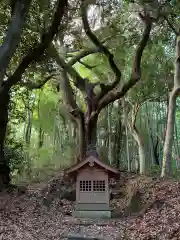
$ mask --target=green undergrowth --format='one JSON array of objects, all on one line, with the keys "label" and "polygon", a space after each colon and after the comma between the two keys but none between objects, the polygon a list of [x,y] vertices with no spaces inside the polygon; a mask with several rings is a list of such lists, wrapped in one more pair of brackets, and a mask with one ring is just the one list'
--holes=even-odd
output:
[{"label": "green undergrowth", "polygon": [[[149,170],[147,174],[149,176],[150,176],[154,177],[159,178],[161,174],[161,167],[157,165],[153,165]],[[179,181],[180,179],[180,169],[177,168],[176,165],[173,164],[172,168],[172,172],[170,178],[172,178]]]},{"label": "green undergrowth", "polygon": [[[45,182],[56,176],[63,170],[76,163],[76,152],[72,146],[66,146],[63,150],[61,149],[48,147],[48,148],[44,147],[40,149],[36,149],[30,148],[25,150],[24,154],[24,158],[21,159],[17,162],[21,164],[19,164],[13,165],[12,178],[12,183],[15,184],[28,184],[41,182]],[[101,158],[107,160],[105,161],[108,165],[108,160],[107,155],[104,149],[100,149],[99,152]]]},{"label": "green undergrowth", "polygon": [[74,160],[72,156],[74,155],[69,151],[68,151],[63,154],[59,151],[54,151],[50,149],[45,149],[45,148],[40,151],[38,151],[30,152],[30,154],[25,156],[27,157],[24,159],[23,168],[19,169],[18,166],[13,170],[12,175],[12,183],[15,184],[28,184],[41,182],[45,182],[56,176],[64,169],[68,167],[72,164]]}]

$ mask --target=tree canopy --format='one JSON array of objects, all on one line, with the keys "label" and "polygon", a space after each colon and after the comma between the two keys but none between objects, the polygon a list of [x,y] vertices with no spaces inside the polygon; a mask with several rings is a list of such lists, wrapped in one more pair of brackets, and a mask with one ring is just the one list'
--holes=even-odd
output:
[{"label": "tree canopy", "polygon": [[[10,180],[10,171],[15,178],[19,177],[18,170],[29,177],[33,177],[36,166],[40,169],[44,166],[52,166],[56,168],[80,161],[87,155],[92,154],[98,156],[121,169],[145,173],[155,166],[159,169],[163,166],[169,169],[179,167],[179,139],[180,135],[179,120],[179,98],[175,102],[174,115],[172,127],[173,131],[169,134],[167,116],[171,108],[169,94],[175,89],[177,98],[179,93],[178,52],[175,48],[175,43],[179,37],[179,2],[162,0],[112,1],[79,1],[17,0],[15,1],[1,1],[0,68],[0,107],[1,111],[0,124],[0,163],[2,167],[0,173],[3,177],[0,182],[7,184]],[[167,152],[163,149],[167,141],[167,134],[175,137],[171,142],[172,147],[170,156],[166,160]]]}]

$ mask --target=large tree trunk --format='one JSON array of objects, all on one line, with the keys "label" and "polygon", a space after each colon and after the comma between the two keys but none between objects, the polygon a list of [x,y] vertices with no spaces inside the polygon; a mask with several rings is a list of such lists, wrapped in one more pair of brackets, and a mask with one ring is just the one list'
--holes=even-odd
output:
[{"label": "large tree trunk", "polygon": [[170,175],[172,171],[172,150],[174,138],[174,127],[175,123],[176,105],[177,91],[172,91],[170,94],[168,110],[168,116],[166,132],[164,146],[163,153],[162,168],[161,177],[165,177],[166,175]]},{"label": "large tree trunk", "polygon": [[129,143],[128,128],[126,124],[125,128],[126,136],[125,140],[126,138],[126,148],[127,162],[127,171],[130,172],[131,172],[131,163],[130,158],[129,147]]},{"label": "large tree trunk", "polygon": [[[25,55],[20,63],[12,75],[11,74],[5,82],[4,79],[6,71],[19,43],[23,28],[29,8],[31,0],[19,0],[15,1],[11,4],[12,10],[12,17],[11,22],[7,30],[1,46],[0,47],[0,185],[7,184],[10,182],[10,169],[5,159],[4,150],[4,144],[6,133],[8,118],[8,109],[10,98],[9,91],[13,85],[17,84],[21,80],[22,76],[26,70],[33,61],[37,62],[39,60],[39,56],[42,55],[49,46],[52,41],[54,37],[58,32],[61,21],[64,14],[65,8],[67,5],[67,0],[61,0],[57,1],[57,7],[53,19],[52,23],[48,30],[41,38],[41,42]],[[42,85],[42,84],[38,86],[39,89]]]},{"label": "large tree trunk", "polygon": [[114,160],[113,158],[115,165],[116,163],[116,168],[119,169],[121,165],[121,157],[123,146],[123,138],[125,137],[124,132],[124,126],[122,124],[122,99],[118,100],[118,110],[117,114],[118,116],[116,124],[116,134],[114,134],[114,145],[113,152]]},{"label": "large tree trunk", "polygon": [[14,1],[15,3],[13,7],[11,23],[10,24],[7,31],[2,44],[0,48],[0,84],[2,84],[7,69],[9,65],[9,63],[16,50],[18,45],[19,45],[20,39],[22,32],[26,19],[30,4],[32,0],[25,0],[27,1],[21,0],[17,0],[19,1]]},{"label": "large tree trunk", "polygon": [[5,36],[3,40],[3,42],[0,48],[0,186],[9,184],[10,180],[10,171],[9,164],[5,161],[4,145],[7,127],[8,119],[8,108],[10,99],[9,90],[8,91],[6,87],[5,89],[4,78],[5,74],[11,60],[12,56],[13,56],[20,41],[20,39],[22,32],[24,26],[31,1],[31,0],[24,1],[22,0],[18,0],[20,1],[15,1],[15,4],[13,4],[12,9],[12,17],[11,22]]},{"label": "large tree trunk", "polygon": [[[180,148],[178,147],[180,147],[178,143],[179,142],[178,139],[178,130],[177,123],[175,120],[175,135],[176,143],[175,141],[176,145],[175,143],[176,147],[176,155],[179,156],[180,156]],[[178,170],[180,167],[180,163],[179,159],[176,158],[176,166]]]},{"label": "large tree trunk", "polygon": [[6,162],[4,150],[4,145],[6,134],[8,119],[8,109],[9,105],[10,97],[9,91],[7,90],[3,87],[0,91],[0,186],[9,184],[10,180],[10,170],[8,162]]},{"label": "large tree trunk", "polygon": [[141,104],[138,103],[133,106],[131,114],[132,114],[132,116],[131,120],[128,125],[129,125],[129,128],[134,138],[138,145],[138,151],[139,157],[138,166],[135,168],[138,168],[140,174],[145,174],[146,170],[146,154],[144,144],[144,140],[142,135],[138,130],[136,126],[136,121],[138,112],[140,108]]},{"label": "large tree trunk", "polygon": [[40,123],[39,129],[38,142],[38,147],[39,149],[43,147],[44,139],[44,132]]},{"label": "large tree trunk", "polygon": [[114,161],[116,165],[116,168],[119,169],[121,165],[121,155],[123,147],[123,143],[124,131],[121,120],[121,116],[119,113],[119,115],[116,127],[116,133],[114,141],[115,148],[114,149]]},{"label": "large tree trunk", "polygon": [[137,130],[137,129],[133,131],[132,134],[138,145],[139,162],[139,173],[141,174],[145,174],[146,170],[146,155],[144,146],[144,142],[142,138],[142,137]]},{"label": "large tree trunk", "polygon": [[156,158],[154,153],[155,153],[154,149],[153,138],[153,132],[151,127],[150,118],[148,107],[147,101],[145,107],[146,107],[147,121],[147,129],[149,141],[150,153],[151,160],[151,164],[154,165],[156,162]]},{"label": "large tree trunk", "polygon": [[40,105],[41,95],[42,91],[39,92],[38,103],[38,112],[39,126],[38,141],[38,147],[39,149],[43,147],[44,139],[44,133],[41,122],[42,121],[40,113]]},{"label": "large tree trunk", "polygon": [[159,157],[159,151],[158,147],[159,145],[159,140],[157,136],[155,144],[153,146],[153,150],[154,154],[155,162],[156,165],[160,166]]},{"label": "large tree trunk", "polygon": [[84,115],[82,114],[81,113],[80,118],[77,119],[77,124],[79,133],[78,136],[79,142],[78,140],[79,144],[79,148],[78,161],[80,161],[85,157],[86,153],[86,131],[85,126]]},{"label": "large tree trunk", "polygon": [[88,119],[82,114],[80,119],[78,121],[79,139],[79,161],[83,160],[86,157],[91,155],[92,156],[98,157],[97,148],[96,149],[97,137],[97,124],[98,116],[96,115]]},{"label": "large tree trunk", "polygon": [[[90,155],[97,156],[96,144],[97,138],[97,124],[98,116],[103,108],[118,99],[120,99],[140,80],[141,76],[141,59],[145,48],[148,42],[152,26],[152,19],[149,13],[145,11],[143,14],[139,12],[139,16],[145,25],[141,40],[137,46],[135,53],[130,80],[123,85],[119,89],[119,85],[121,78],[121,72],[115,63],[113,54],[106,48],[91,30],[88,20],[87,11],[88,4],[84,4],[84,1],[82,1],[81,8],[81,14],[83,25],[84,30],[86,34],[95,46],[96,46],[97,50],[88,49],[91,51],[81,52],[79,56],[78,54],[67,63],[59,54],[54,45],[52,45],[50,53],[52,58],[54,58],[62,70],[62,87],[64,91],[66,102],[67,107],[70,114],[77,122],[79,130],[79,134],[80,160],[82,160],[85,156]],[[107,57],[110,67],[113,72],[115,76],[115,80],[109,84],[105,84],[100,82],[96,83],[92,83],[88,78],[81,77],[79,73],[72,67],[75,63],[79,61],[84,57],[96,52],[101,52]],[[85,102],[87,106],[87,111],[85,115],[83,111],[79,106],[74,96],[74,90],[71,85],[69,75],[70,75],[74,82],[76,88],[83,93]],[[95,90],[94,92],[96,86],[100,86],[100,90],[97,94]]]},{"label": "large tree trunk", "polygon": [[112,164],[113,159],[112,148],[112,128],[111,130],[112,123],[111,118],[112,110],[112,106],[108,105],[107,108],[108,114],[107,112],[108,116],[108,120],[107,118],[108,122],[108,156],[110,164]]},{"label": "large tree trunk", "polygon": [[98,115],[95,115],[92,117],[87,121],[85,127],[86,125],[86,131],[87,147],[86,154],[87,156],[91,155],[96,157],[97,156],[98,156],[96,147],[97,139],[97,127]]},{"label": "large tree trunk", "polygon": [[174,138],[175,114],[176,116],[176,99],[180,92],[180,36],[177,36],[176,47],[176,55],[174,75],[174,86],[172,92],[170,93],[168,109],[168,117],[166,131],[164,147],[163,153],[163,157],[162,168],[161,177],[165,177],[166,175],[170,175],[172,170],[172,150]]},{"label": "large tree trunk", "polygon": [[[125,146],[126,150],[127,162],[127,171],[130,172],[132,171],[132,159],[130,159],[129,141],[128,126],[128,109],[125,103],[125,101],[123,101],[123,111],[124,119],[125,135]],[[130,129],[131,131],[131,128]]]}]

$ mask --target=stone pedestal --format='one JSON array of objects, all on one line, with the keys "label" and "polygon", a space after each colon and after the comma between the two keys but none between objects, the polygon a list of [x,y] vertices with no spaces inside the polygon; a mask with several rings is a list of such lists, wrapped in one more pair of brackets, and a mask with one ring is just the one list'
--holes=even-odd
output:
[{"label": "stone pedestal", "polygon": [[68,236],[68,240],[98,240],[98,238],[89,236],[87,236],[79,234],[69,234]]},{"label": "stone pedestal", "polygon": [[111,210],[75,210],[72,212],[72,216],[78,218],[111,218]]}]

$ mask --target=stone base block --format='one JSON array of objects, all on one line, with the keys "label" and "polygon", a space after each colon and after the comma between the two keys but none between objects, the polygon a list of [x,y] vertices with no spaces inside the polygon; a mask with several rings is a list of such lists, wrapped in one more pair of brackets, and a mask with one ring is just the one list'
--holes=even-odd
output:
[{"label": "stone base block", "polygon": [[96,237],[87,236],[79,234],[69,234],[68,236],[68,240],[98,240],[98,238]]},{"label": "stone base block", "polygon": [[72,212],[72,216],[74,217],[81,218],[111,218],[111,211],[109,210],[95,210],[97,211],[89,210],[75,210]]}]

